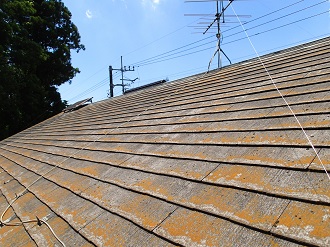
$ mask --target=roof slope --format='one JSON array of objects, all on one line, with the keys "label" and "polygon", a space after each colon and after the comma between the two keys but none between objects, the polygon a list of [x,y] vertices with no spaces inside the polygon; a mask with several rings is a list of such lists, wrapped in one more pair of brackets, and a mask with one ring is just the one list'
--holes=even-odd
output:
[{"label": "roof slope", "polygon": [[[204,74],[198,75],[89,105],[76,111],[61,114],[1,142],[0,147],[0,164],[1,212],[27,186],[28,190],[14,202],[3,218],[13,221],[33,219],[37,216],[46,220],[61,240],[68,246],[87,246],[91,245],[108,246],[168,246],[177,245],[200,246],[290,246],[307,245],[330,246],[330,182],[299,126],[257,59],[248,61]],[[310,137],[326,168],[330,170],[330,37],[261,57],[271,75]],[[4,226],[0,228],[0,237],[2,245],[26,246],[31,245],[49,246],[58,243],[45,224],[30,223],[20,227]]]}]

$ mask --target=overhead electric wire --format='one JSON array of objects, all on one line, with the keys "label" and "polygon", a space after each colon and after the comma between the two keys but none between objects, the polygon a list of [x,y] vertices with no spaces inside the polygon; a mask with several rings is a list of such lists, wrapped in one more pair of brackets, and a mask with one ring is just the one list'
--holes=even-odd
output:
[{"label": "overhead electric wire", "polygon": [[[260,32],[250,35],[249,36],[251,37],[266,33],[272,31],[288,26],[305,20],[313,18],[319,16],[323,14],[327,14],[328,12],[329,11],[325,11],[320,13],[319,13],[302,19],[285,24],[284,24],[280,26],[276,27]],[[246,37],[242,37],[244,38],[235,39],[237,40],[232,41],[222,44],[223,45],[224,45],[240,41],[248,38]]]},{"label": "overhead electric wire", "polygon": [[185,28],[190,25],[196,22],[202,18],[199,18],[197,19],[192,22],[191,22],[184,26],[175,30],[176,31],[173,31],[155,40],[145,45],[130,52],[125,54],[125,56],[135,52],[144,48],[164,38]]},{"label": "overhead electric wire", "polygon": [[[108,67],[106,66],[102,68],[95,72],[91,75],[79,83],[83,83],[87,81],[93,77],[97,74],[101,72],[102,71]],[[73,89],[68,89],[63,92],[61,93],[66,93],[72,90]]]},{"label": "overhead electric wire", "polygon": [[166,55],[168,54],[176,51],[187,47],[192,45],[203,41],[214,37],[213,35],[208,37],[207,37],[194,42],[188,44],[180,47],[163,53],[140,61],[132,64],[134,66],[139,66],[138,64],[146,62],[148,62],[148,61],[161,56]]},{"label": "overhead electric wire", "polygon": [[[178,56],[173,56],[181,53],[191,50],[195,48],[198,48],[212,42],[208,42],[182,51],[177,51],[189,46],[200,42],[213,37],[214,36],[212,36],[205,38],[181,47],[168,51],[140,61],[132,64],[132,65],[137,66],[144,66],[169,60],[178,58],[196,53],[213,48],[211,47],[193,52],[188,53]],[[328,1],[326,0],[315,4],[280,17],[274,19],[257,25],[248,29],[250,30],[275,21],[306,10],[316,6],[324,3]],[[244,24],[250,23],[256,20],[258,20],[272,14],[293,6],[303,1],[299,1],[292,4],[275,11],[257,18]],[[299,22],[305,20],[309,19],[309,17],[293,22],[289,23],[281,26],[264,31],[258,33],[253,35],[254,36],[274,30],[280,28]],[[242,31],[240,31],[225,37],[230,37],[242,33]],[[243,38],[232,41],[225,43],[227,44],[242,40]],[[310,18],[326,13],[324,12],[321,13],[310,17]],[[227,32],[226,30],[221,33]]]},{"label": "overhead electric wire", "polygon": [[[250,21],[244,22],[244,26],[245,25],[258,20],[268,16],[274,14],[283,10],[291,7],[302,2],[304,2],[304,0],[300,0],[294,3],[279,9],[266,14],[256,18]],[[227,32],[234,29],[239,28],[242,26],[238,25],[237,26],[230,28],[226,30],[222,31],[222,33]]]},{"label": "overhead electric wire", "polygon": [[[247,28],[246,31],[251,30],[264,25],[268,24],[272,22],[277,21],[284,18],[298,13],[314,7],[324,3],[327,2],[328,2],[328,0],[324,0],[324,1],[318,3],[302,9],[295,11],[283,16],[281,16],[272,20],[268,21],[252,27],[251,28]],[[233,34],[228,35],[226,36],[227,38],[233,36],[238,35],[236,34],[244,33],[244,30],[237,32]],[[245,25],[247,24],[246,22]]]},{"label": "overhead electric wire", "polygon": [[109,77],[108,77],[104,79],[91,87],[77,95],[70,99],[69,101],[73,101],[77,99],[82,97],[87,94],[94,91],[100,87],[104,85],[109,81]]},{"label": "overhead electric wire", "polygon": [[216,40],[211,40],[213,41],[210,41],[206,43],[204,43],[200,45],[192,47],[191,48],[176,52],[177,53],[170,54],[165,56],[161,56],[158,58],[152,59],[150,60],[146,59],[149,61],[141,62],[133,65],[136,66],[142,66],[147,63],[148,65],[151,62],[157,61],[157,60],[165,58],[171,56],[179,54],[193,49],[198,48],[212,43]]},{"label": "overhead electric wire", "polygon": [[[302,21],[309,19],[328,13],[328,11],[324,11],[324,12],[319,13],[302,19],[285,24],[260,32],[250,35],[250,37],[256,36],[259,35],[285,27]],[[151,62],[147,62],[139,65],[140,67],[149,65],[166,61],[182,57],[190,55],[207,50],[212,49],[215,47],[213,46],[211,47],[210,47],[192,52],[188,53],[182,55],[169,58],[161,60]],[[246,39],[247,39],[247,37],[243,37],[238,39],[221,44],[223,45],[221,46],[226,45],[236,42]]]},{"label": "overhead electric wire", "polygon": [[[191,47],[187,49],[183,49],[209,39],[214,35],[207,37],[172,50],[168,51],[140,61],[130,65],[140,67],[163,62],[187,56],[208,50],[215,48],[212,46],[202,49],[198,49],[199,48],[208,44],[214,42],[214,40]],[[324,0],[315,4],[299,10],[290,13],[274,19],[257,25],[249,28],[246,30],[251,30],[256,28],[298,13],[322,4],[328,1]],[[328,12],[323,12],[299,20],[288,23],[266,30],[250,35],[251,37],[259,35],[294,24],[326,13]],[[97,84],[74,97],[70,101],[83,96],[98,89],[106,84],[105,80],[109,79],[107,78]],[[301,0],[294,3],[262,16],[252,20],[245,23],[245,25],[261,19],[270,15],[276,13],[293,6],[298,4],[304,0]],[[246,39],[246,37],[240,38],[221,44],[226,45]],[[227,35],[226,38],[242,33],[242,31]],[[224,33],[234,29],[235,27],[223,31],[222,33]],[[193,52],[187,52],[191,50]],[[197,48],[198,50],[193,50]]]},{"label": "overhead electric wire", "polygon": [[[209,37],[202,39],[192,43],[186,45],[175,49],[161,54],[155,56],[132,64],[135,64],[133,65],[144,62],[147,60],[150,60],[156,57],[164,55],[175,51],[186,47],[191,45],[202,41],[210,38],[214,36],[209,36]],[[295,5],[296,4],[297,4],[304,1],[305,0],[301,0],[299,1],[294,3],[290,5],[277,10],[272,12],[268,13],[267,14],[260,17],[254,19],[250,21],[244,23],[247,24],[257,20],[261,19],[270,15],[278,12]],[[241,26],[239,25],[233,28],[229,29],[228,29],[222,32],[223,33],[230,30]],[[240,31],[239,33],[241,33]]]},{"label": "overhead electric wire", "polygon": [[[109,83],[109,77],[106,78],[89,88],[77,95],[70,99],[69,101],[77,100],[77,99],[81,98],[86,95],[102,87],[108,83]],[[114,80],[115,79],[119,77],[118,71],[117,71],[114,76]]]},{"label": "overhead electric wire", "polygon": [[[212,46],[205,48],[196,50],[191,52],[186,52],[202,47],[215,41],[210,41],[187,49],[183,49],[195,44],[197,44],[208,39],[212,38],[214,36],[210,36],[199,40],[180,47],[167,52],[162,53],[158,55],[142,60],[139,62],[132,64],[134,66],[145,66],[149,65],[163,62],[194,54],[208,50],[215,48]],[[250,35],[250,37],[256,36],[276,30],[305,20],[310,19],[323,14],[328,13],[326,11],[310,16],[288,23],[266,30],[259,32]],[[270,23],[275,21],[298,13],[322,4],[328,1],[322,1],[315,4],[299,10],[292,12],[291,13],[257,25],[249,28],[246,30],[250,30]],[[106,84],[106,82],[110,78],[106,78],[97,84],[69,100],[76,99],[96,90]],[[250,23],[254,21],[265,17],[271,14],[276,13],[290,7],[291,7],[303,1],[299,1],[294,3],[275,11],[257,18],[244,24]],[[242,37],[222,44],[222,46],[237,42],[246,39],[246,37]],[[244,31],[240,31],[225,37],[227,38],[243,32]],[[222,32],[229,31],[226,30]]]},{"label": "overhead electric wire", "polygon": [[[193,51],[194,52],[187,52],[196,49],[216,41],[213,40],[187,49],[183,49],[209,39],[215,36],[211,36],[207,37],[188,44],[172,50],[168,51],[140,61],[132,64],[130,64],[137,67],[140,66],[145,66],[162,62],[194,54],[208,50],[215,48],[210,46],[210,47]],[[303,9],[301,9],[291,13],[274,19],[257,25],[249,28],[246,30],[250,30],[270,23],[308,9],[323,3],[327,2],[326,0],[325,1],[319,2]],[[261,16],[250,21],[245,22],[245,26],[246,25],[284,10],[296,5],[304,1],[305,0],[301,0],[284,7]],[[70,101],[76,99],[96,90],[97,89],[105,85],[106,84],[105,80],[109,79],[107,78],[102,81],[69,100]],[[320,14],[309,17],[277,27],[264,31],[253,34],[250,36],[255,36],[275,30],[313,17],[320,15]],[[245,39],[246,38],[242,38],[230,41],[221,45],[226,45],[232,43]],[[224,30],[222,33],[224,33],[234,29],[241,26],[239,25],[229,29]],[[227,35],[226,38],[242,33],[242,31]],[[160,38],[161,39],[184,28],[183,27]],[[138,49],[139,50],[155,42],[160,39],[158,39]],[[133,51],[127,54],[133,53]],[[97,73],[97,72],[91,76],[91,77]],[[324,14],[325,12],[320,13]],[[193,21],[196,22],[197,20]],[[184,27],[189,25],[189,24]]]}]

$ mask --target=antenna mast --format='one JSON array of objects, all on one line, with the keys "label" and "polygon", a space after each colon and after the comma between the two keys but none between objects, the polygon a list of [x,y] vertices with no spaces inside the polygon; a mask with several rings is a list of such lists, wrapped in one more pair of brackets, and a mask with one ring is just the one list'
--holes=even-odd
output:
[{"label": "antenna mast", "polygon": [[[216,2],[216,12],[215,17],[211,23],[207,26],[205,31],[202,33],[205,34],[212,28],[213,28],[215,24],[217,26],[215,27],[217,31],[216,35],[217,39],[217,48],[209,63],[208,69],[209,69],[211,64],[214,57],[218,54],[218,68],[221,68],[222,66],[221,53],[225,56],[230,63],[231,65],[231,61],[229,58],[222,49],[221,46],[222,33],[221,32],[221,23],[225,23],[225,12],[226,10],[234,0],[187,0],[184,2],[208,2],[212,1]],[[228,3],[225,7],[224,2],[224,1],[228,1]],[[210,16],[207,14],[201,14],[201,16]],[[193,14],[189,16],[196,16],[200,14],[198,14]],[[198,23],[200,24],[204,24],[203,21],[202,23]]]}]

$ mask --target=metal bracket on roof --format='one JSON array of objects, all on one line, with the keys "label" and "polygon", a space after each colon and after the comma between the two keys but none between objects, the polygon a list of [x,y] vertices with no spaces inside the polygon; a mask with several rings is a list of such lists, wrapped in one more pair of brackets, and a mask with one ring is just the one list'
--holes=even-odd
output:
[{"label": "metal bracket on roof", "polygon": [[92,103],[92,101],[93,97],[89,98],[88,98],[77,102],[69,106],[63,110],[64,113],[73,111],[82,107],[86,104],[85,103],[89,102]]},{"label": "metal bracket on roof", "polygon": [[38,217],[36,216],[38,226],[41,226],[42,224],[42,223]]},{"label": "metal bracket on roof", "polygon": [[14,180],[12,177],[11,179],[4,181],[3,185],[4,184],[6,184]]},{"label": "metal bracket on roof", "polygon": [[42,221],[46,222],[51,219],[55,217],[57,215],[53,212],[50,213],[42,218]]}]

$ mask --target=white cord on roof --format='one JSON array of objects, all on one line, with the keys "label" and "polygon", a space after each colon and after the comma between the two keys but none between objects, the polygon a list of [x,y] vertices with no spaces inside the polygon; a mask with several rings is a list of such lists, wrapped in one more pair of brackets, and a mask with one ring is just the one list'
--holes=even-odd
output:
[{"label": "white cord on roof", "polygon": [[[58,167],[59,166],[55,166],[40,176],[33,182],[28,186],[24,188],[24,189],[21,193],[17,194],[14,195],[16,195],[15,199],[12,200],[3,212],[0,217],[0,224],[1,224],[5,226],[23,226],[24,223],[37,223],[39,224],[44,223],[50,230],[53,235],[60,243],[63,247],[67,247],[66,246],[63,241],[59,238],[50,225],[50,224],[45,221],[47,220],[39,219],[36,215],[36,219],[35,220],[31,220],[23,221],[19,222],[9,223],[11,221],[5,220],[3,220],[3,218],[6,213],[13,204],[22,196],[27,192],[28,192],[30,187],[40,180],[42,178],[43,178],[49,173]],[[28,135],[29,134],[25,134],[24,136]]]},{"label": "white cord on roof", "polygon": [[[15,199],[11,201],[0,217],[0,223],[7,226],[19,226],[24,224],[22,223],[41,223],[39,222],[45,223],[52,233],[57,240],[65,247],[67,246],[59,239],[59,238],[55,233],[52,228],[47,222],[36,217],[36,219],[34,220],[23,221],[21,222],[7,223],[3,218],[5,214],[11,206],[15,203],[18,198],[24,195],[24,193],[28,191],[31,186],[32,186],[42,178],[46,178],[46,175],[50,173],[52,171],[57,168],[66,161],[70,159],[75,155],[86,149],[89,146],[104,137],[108,135],[122,126],[130,122],[136,118],[140,116],[147,111],[151,109],[165,100],[167,98],[163,98],[162,100],[156,102],[142,111],[138,114],[132,117],[125,122],[121,123],[117,127],[106,132],[102,135],[91,142],[82,147],[74,153],[67,157],[52,168],[40,176],[23,190],[20,194],[17,195]],[[177,89],[174,93],[174,95],[178,93],[181,90],[187,86],[185,85],[181,86],[183,87]],[[201,80],[208,72],[208,71],[200,75],[198,79]]]},{"label": "white cord on roof", "polygon": [[36,219],[34,220],[29,220],[18,222],[10,223],[5,221],[8,221],[3,219],[4,216],[8,210],[16,201],[18,199],[22,196],[23,196],[26,191],[28,191],[29,186],[30,187],[42,178],[47,174],[56,168],[57,167],[54,167],[51,169],[43,175],[41,176],[37,179],[31,184],[23,190],[20,194],[16,195],[16,198],[9,203],[9,204],[1,215],[0,219],[0,223],[3,225],[8,226],[21,226],[26,223],[36,223],[40,224],[43,223],[48,227],[55,238],[61,243],[63,247],[67,247],[66,246],[56,234],[52,228],[45,220],[41,219],[39,219],[36,215]]},{"label": "white cord on roof", "polygon": [[310,138],[306,132],[304,128],[297,117],[295,113],[281,92],[277,86],[269,72],[258,53],[249,36],[242,23],[232,5],[231,6],[231,7],[239,22],[247,37],[259,60],[266,72],[275,88],[282,98],[297,122],[304,134],[310,145],[315,153],[327,176],[330,182],[330,176],[318,153]]}]

